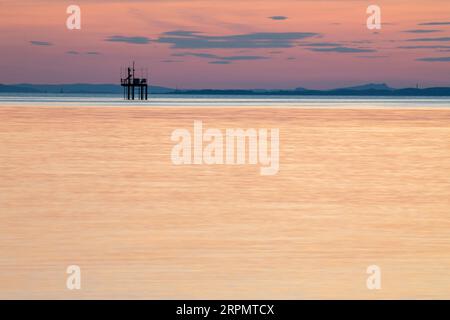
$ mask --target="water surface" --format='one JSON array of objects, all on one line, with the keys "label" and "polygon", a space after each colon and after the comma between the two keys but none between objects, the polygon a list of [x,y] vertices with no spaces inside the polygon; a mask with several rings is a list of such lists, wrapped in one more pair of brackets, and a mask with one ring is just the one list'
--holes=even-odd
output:
[{"label": "water surface", "polygon": [[[376,298],[450,298],[450,108],[423,109],[405,108],[360,108],[357,102],[348,102],[347,108],[257,108],[245,106],[230,108],[204,105],[200,108],[185,106],[167,108],[119,106],[108,108],[86,101],[83,106],[68,105],[58,106],[59,101],[41,107],[26,105],[0,106],[0,298],[128,298],[231,299]],[[257,165],[224,166],[174,166],[170,159],[172,130],[179,128],[192,130],[193,120],[202,120],[205,128],[280,128],[280,172],[274,176],[261,176]],[[366,287],[366,267],[375,264],[382,269],[382,291],[369,291]],[[75,264],[82,269],[82,291],[66,290],[66,267]]]}]

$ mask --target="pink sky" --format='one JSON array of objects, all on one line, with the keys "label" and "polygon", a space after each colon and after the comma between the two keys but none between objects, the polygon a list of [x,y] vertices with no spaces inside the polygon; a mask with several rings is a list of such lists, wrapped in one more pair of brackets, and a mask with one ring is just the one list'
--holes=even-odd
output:
[{"label": "pink sky", "polygon": [[[384,82],[394,87],[415,86],[417,82],[422,86],[450,86],[450,2],[446,0],[382,0],[378,1],[346,0],[327,1],[263,0],[164,0],[145,1],[83,0],[77,1],[25,0],[2,0],[0,14],[0,83],[118,83],[120,67],[134,60],[138,65],[149,69],[151,84],[183,88],[330,88],[372,82]],[[377,32],[366,29],[366,7],[371,4],[380,5],[382,14],[382,29]],[[65,10],[72,3],[81,7],[81,30],[68,30],[65,25],[68,15]],[[285,18],[272,19],[273,15]]]}]

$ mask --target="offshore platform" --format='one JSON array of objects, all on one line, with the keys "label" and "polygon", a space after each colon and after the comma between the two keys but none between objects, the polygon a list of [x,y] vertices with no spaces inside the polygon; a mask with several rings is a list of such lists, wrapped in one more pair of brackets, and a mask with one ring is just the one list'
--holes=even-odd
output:
[{"label": "offshore platform", "polygon": [[135,100],[136,92],[136,88],[138,93],[137,98],[140,100],[148,100],[148,86],[147,77],[143,77],[143,71],[140,78],[135,78],[135,63],[133,62],[132,68],[129,67],[127,68],[126,77],[123,77],[121,68],[121,85],[124,89],[123,94],[125,100]]}]

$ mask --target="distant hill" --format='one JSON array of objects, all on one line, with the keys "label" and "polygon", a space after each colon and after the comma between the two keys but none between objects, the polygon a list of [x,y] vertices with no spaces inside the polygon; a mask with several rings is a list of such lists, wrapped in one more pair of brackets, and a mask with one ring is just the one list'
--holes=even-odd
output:
[{"label": "distant hill", "polygon": [[39,92],[38,90],[31,88],[22,87],[13,85],[6,85],[0,84],[0,94],[1,92],[6,93],[34,93]]},{"label": "distant hill", "polygon": [[[383,83],[379,84],[366,84],[352,87],[340,88],[329,90],[312,90],[304,88],[298,88],[291,90],[261,89],[230,89],[226,90],[214,89],[206,89],[178,90],[170,88],[157,86],[150,86],[149,91],[150,94],[172,94],[185,95],[189,94],[194,95],[256,95],[303,96],[441,96],[450,97],[450,87],[439,87],[419,89],[420,88],[410,88],[394,89]],[[61,93],[84,94],[122,94],[123,90],[120,85],[112,84],[24,84],[4,85],[0,84],[0,93],[52,93],[57,94]]]},{"label": "distant hill", "polygon": [[[370,84],[366,84],[350,87],[337,88],[328,90],[322,90],[325,91],[331,91],[344,90],[357,91],[378,90],[383,90],[387,91],[390,90],[396,90],[383,83],[379,84],[373,83],[368,83]],[[299,87],[295,88],[295,91],[305,92],[306,91],[315,91],[317,90],[313,90],[307,89],[303,87]]]},{"label": "distant hill", "polygon": [[420,88],[409,88],[397,89],[389,87],[386,83],[371,83],[350,87],[339,88],[327,90],[314,90],[301,87],[296,88],[293,90],[246,90],[238,89],[224,90],[212,89],[190,90],[179,90],[175,92],[175,94],[218,95],[257,95],[304,96],[441,96],[450,97],[450,87],[439,87],[419,89]]},{"label": "distant hill", "polygon": [[310,90],[306,89],[300,90],[288,90],[268,91],[264,92],[251,90],[217,90],[213,89],[195,90],[178,90],[172,94],[201,95],[257,95],[266,96],[270,95],[287,96],[370,96],[374,97],[379,96],[435,96],[450,97],[450,87],[437,88],[430,88],[420,89],[414,88],[394,89],[390,88],[389,90],[377,89],[372,88],[368,89],[351,89],[347,88],[328,90]]},{"label": "distant hill", "polygon": [[[0,92],[23,93],[21,92],[40,93],[62,93],[85,94],[120,94],[123,92],[123,88],[119,85],[111,84],[40,84],[31,84],[21,83],[23,84],[5,85],[0,85]],[[173,92],[173,89],[159,86],[149,86],[149,93],[164,93]]]},{"label": "distant hill", "polygon": [[336,89],[334,90],[347,90],[358,91],[377,90],[383,90],[387,91],[396,89],[391,88],[384,83],[379,84],[369,83],[371,84],[367,84],[356,86],[344,88]]}]

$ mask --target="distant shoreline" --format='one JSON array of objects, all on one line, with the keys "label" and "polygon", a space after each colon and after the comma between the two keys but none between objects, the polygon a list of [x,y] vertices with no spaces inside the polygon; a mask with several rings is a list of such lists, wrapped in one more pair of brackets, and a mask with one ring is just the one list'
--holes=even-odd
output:
[{"label": "distant shoreline", "polygon": [[306,90],[302,91],[292,90],[285,90],[261,92],[250,90],[181,90],[169,93],[171,94],[186,95],[241,95],[264,96],[337,96],[341,97],[346,96],[377,97],[387,97],[391,96],[400,97],[414,96],[427,97],[434,97],[438,96],[445,97],[450,97],[450,88],[444,87],[442,88],[436,88],[416,89],[412,88],[388,90],[376,90],[372,89],[368,90],[349,90],[345,89],[323,90]]},{"label": "distant shoreline", "polygon": [[[397,89],[391,88],[384,84],[369,84],[360,86],[345,88],[339,88],[327,90],[317,90],[301,88],[276,90],[268,89],[184,89],[182,90],[158,86],[150,86],[149,91],[150,94],[190,95],[221,95],[225,96],[229,95],[254,96],[345,96],[372,97],[450,97],[450,87],[410,88],[405,88]],[[120,85],[112,84],[28,84],[20,84],[8,85],[0,84],[0,93],[59,94],[112,94],[123,95],[123,90]]]}]

